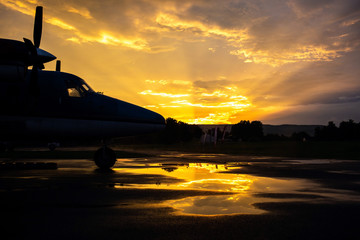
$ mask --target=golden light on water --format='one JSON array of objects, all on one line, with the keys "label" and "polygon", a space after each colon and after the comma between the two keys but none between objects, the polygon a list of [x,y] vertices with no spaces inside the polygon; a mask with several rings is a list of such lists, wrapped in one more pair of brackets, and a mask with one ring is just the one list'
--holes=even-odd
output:
[{"label": "golden light on water", "polygon": [[[257,202],[276,201],[285,201],[282,199],[277,200],[255,196],[258,193],[279,193],[284,192],[288,193],[296,192],[296,190],[314,185],[305,180],[280,179],[261,177],[245,174],[233,174],[228,170],[240,167],[236,164],[229,164],[193,163],[177,165],[167,165],[163,167],[161,163],[155,164],[140,165],[137,167],[131,164],[132,168],[122,168],[121,165],[128,166],[131,162],[125,162],[113,170],[119,173],[133,174],[137,175],[146,174],[152,182],[145,184],[127,184],[119,183],[115,185],[115,188],[122,189],[126,188],[149,189],[161,189],[181,191],[186,190],[199,191],[197,196],[186,197],[181,199],[169,200],[158,205],[163,206],[170,206],[176,210],[174,214],[192,214],[209,216],[213,215],[230,214],[260,214],[266,212],[256,208],[252,205]],[[164,176],[169,177],[169,179],[164,178]]]},{"label": "golden light on water", "polygon": [[181,184],[178,185],[178,187],[182,187],[190,189],[195,189],[212,190],[224,192],[246,192],[250,187],[252,183],[252,180],[239,177],[240,178],[228,179],[204,179],[191,181]]}]

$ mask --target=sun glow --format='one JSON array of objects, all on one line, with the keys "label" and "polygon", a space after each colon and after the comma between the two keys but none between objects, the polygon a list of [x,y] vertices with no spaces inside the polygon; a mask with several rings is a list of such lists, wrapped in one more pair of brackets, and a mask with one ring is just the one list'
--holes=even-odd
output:
[{"label": "sun glow", "polygon": [[148,89],[139,93],[142,95],[150,95],[156,97],[157,104],[151,104],[144,106],[157,111],[165,111],[170,113],[173,118],[192,124],[208,124],[223,123],[230,124],[237,120],[237,115],[242,112],[245,112],[249,109],[254,107],[254,104],[245,96],[239,94],[242,90],[235,86],[231,85],[224,86],[218,89],[212,90],[208,90],[204,88],[193,85],[190,81],[182,80],[145,80],[146,86],[155,90]]}]

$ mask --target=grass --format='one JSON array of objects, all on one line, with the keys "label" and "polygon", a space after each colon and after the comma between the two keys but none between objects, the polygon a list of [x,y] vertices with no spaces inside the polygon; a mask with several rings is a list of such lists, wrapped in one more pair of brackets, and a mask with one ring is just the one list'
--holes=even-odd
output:
[{"label": "grass", "polygon": [[[0,152],[0,158],[13,159],[92,159],[95,151],[87,150],[89,151],[77,150],[62,150],[48,151],[50,150],[44,151],[34,151],[26,150],[18,151],[14,151],[6,152]],[[131,158],[146,157],[150,156],[149,154],[139,153],[135,152],[121,151],[115,151],[118,158]]]},{"label": "grass", "polygon": [[[169,145],[163,144],[146,144],[121,145],[115,146],[117,158],[128,158],[147,157],[158,154],[161,154],[167,151],[174,151],[194,153],[210,153],[240,155],[263,156],[285,157],[308,158],[320,158],[360,160],[360,142],[339,142],[333,141],[326,142],[310,141],[306,142],[286,141],[266,141],[262,142],[230,142],[220,143],[215,146],[211,144],[206,145],[202,145],[198,142],[182,143]],[[36,159],[92,159],[95,150],[72,150],[59,148],[59,150],[53,151],[44,150],[40,151],[22,150],[20,151],[0,152],[0,158],[17,159]]]},{"label": "grass", "polygon": [[232,143],[216,146],[220,152],[232,154],[257,155],[277,156],[286,157],[317,158],[351,159],[360,159],[360,142],[293,142],[290,141],[286,142],[252,142]]},{"label": "grass", "polygon": [[149,145],[131,145],[134,150],[143,151],[147,149],[151,149],[159,151],[174,151],[198,153],[213,153],[239,155],[264,156],[285,157],[308,158],[318,158],[322,159],[326,158],[335,159],[341,159],[360,160],[360,142],[342,142],[330,141],[326,142],[310,141],[306,142],[288,141],[266,141],[262,142],[230,142],[220,143],[215,146],[211,144],[203,145],[194,142],[170,145],[161,145],[157,144]]}]

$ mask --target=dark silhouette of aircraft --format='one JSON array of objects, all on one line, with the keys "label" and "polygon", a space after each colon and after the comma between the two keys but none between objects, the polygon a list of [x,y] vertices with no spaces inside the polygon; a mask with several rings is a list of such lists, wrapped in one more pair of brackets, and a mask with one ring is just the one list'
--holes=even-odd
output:
[{"label": "dark silhouette of aircraft", "polygon": [[[165,125],[165,120],[161,115],[141,107],[97,93],[82,79],[74,75],[60,71],[60,60],[56,65],[56,71],[45,71],[43,64],[57,58],[53,55],[39,48],[41,39],[42,29],[43,7],[37,6],[35,15],[33,41],[25,38],[23,42],[9,39],[0,39],[0,134],[1,140],[6,141],[10,139],[43,139],[47,141],[62,139],[93,138],[105,140],[115,137],[128,136],[148,133],[161,130]],[[95,152],[94,159],[99,168],[111,168],[116,162],[115,152],[105,145]]]}]

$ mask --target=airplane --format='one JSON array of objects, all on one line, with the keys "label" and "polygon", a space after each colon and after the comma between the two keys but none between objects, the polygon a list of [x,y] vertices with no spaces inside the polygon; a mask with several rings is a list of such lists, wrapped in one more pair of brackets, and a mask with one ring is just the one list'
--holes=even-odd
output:
[{"label": "airplane", "polygon": [[57,59],[54,55],[39,48],[41,40],[42,30],[43,6],[36,6],[33,35],[33,42],[25,38],[21,41],[9,39],[0,39],[0,140],[6,141],[20,139],[44,139],[48,141],[83,138],[87,139],[94,138],[104,140],[105,144],[94,153],[94,161],[100,169],[112,168],[116,161],[116,153],[107,146],[107,140],[117,137],[145,134],[162,130],[165,126],[165,118],[159,114],[136,105],[95,92],[82,78],[69,73],[61,72],[59,60],[56,64],[56,71],[46,71],[43,64]]}]

